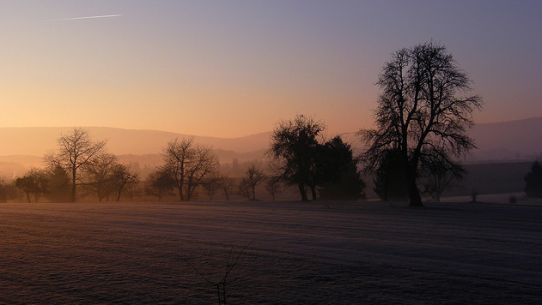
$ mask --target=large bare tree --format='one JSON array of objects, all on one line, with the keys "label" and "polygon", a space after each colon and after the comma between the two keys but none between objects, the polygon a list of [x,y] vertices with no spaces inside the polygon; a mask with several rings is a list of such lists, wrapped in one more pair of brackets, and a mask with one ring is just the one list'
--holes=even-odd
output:
[{"label": "large bare tree", "polygon": [[179,192],[180,201],[185,201],[193,199],[197,188],[205,182],[205,179],[218,170],[219,163],[217,157],[209,147],[202,146],[195,144],[193,138],[184,138],[180,141],[178,138],[173,141],[168,143],[164,150],[163,155],[165,164],[161,170],[170,174],[174,181],[175,186]]},{"label": "large bare tree", "polygon": [[438,157],[446,163],[455,164],[457,158],[462,156],[475,147],[473,140],[466,135],[466,130],[473,125],[472,112],[482,106],[481,96],[469,95],[471,82],[465,72],[458,68],[457,64],[444,46],[431,42],[403,49],[392,55],[392,59],[384,66],[377,83],[382,90],[378,100],[378,107],[375,114],[376,120],[376,129],[359,131],[368,148],[362,157],[369,172],[379,167],[386,150],[398,150],[404,165],[411,206],[423,206],[417,183],[420,165],[427,159]]},{"label": "large bare tree", "polygon": [[49,164],[53,169],[56,166],[60,166],[66,170],[71,176],[71,201],[76,202],[76,197],[78,181],[78,174],[80,169],[87,164],[97,155],[102,151],[107,141],[102,141],[94,142],[91,138],[88,131],[82,128],[74,128],[70,133],[61,135],[57,142],[59,146],[57,151],[45,157],[45,162]]}]

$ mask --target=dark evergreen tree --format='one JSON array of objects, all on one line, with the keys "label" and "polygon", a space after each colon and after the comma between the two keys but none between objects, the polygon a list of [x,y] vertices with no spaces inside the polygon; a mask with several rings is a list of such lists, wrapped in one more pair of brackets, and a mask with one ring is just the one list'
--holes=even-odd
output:
[{"label": "dark evergreen tree", "polygon": [[408,192],[407,181],[403,161],[399,152],[393,149],[391,150],[387,150],[382,153],[382,160],[374,173],[374,190],[383,201],[394,200],[404,200],[408,199]]},{"label": "dark evergreen tree", "polygon": [[47,195],[49,201],[56,202],[66,202],[70,200],[71,196],[71,183],[69,175],[67,171],[61,166],[57,165],[50,171],[49,175],[49,179]]},{"label": "dark evergreen tree", "polygon": [[528,197],[537,198],[542,198],[542,167],[538,161],[535,161],[532,166],[530,172],[526,175],[524,179],[526,183],[525,188],[525,192]]},{"label": "dark evergreen tree", "polygon": [[351,146],[343,141],[341,137],[337,136],[324,144],[320,149],[318,176],[321,183],[319,190],[320,199],[329,200],[358,200],[365,197],[364,191],[365,184],[357,167],[358,160],[354,158]]}]

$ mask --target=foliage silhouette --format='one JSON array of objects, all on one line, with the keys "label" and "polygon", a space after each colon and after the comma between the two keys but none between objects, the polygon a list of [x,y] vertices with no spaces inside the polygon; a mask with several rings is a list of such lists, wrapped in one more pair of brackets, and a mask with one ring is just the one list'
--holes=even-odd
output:
[{"label": "foliage silhouette", "polygon": [[533,164],[529,173],[527,173],[524,179],[526,183],[525,188],[525,192],[528,197],[537,198],[542,198],[542,168],[541,164],[536,160]]},{"label": "foliage silhouette", "polygon": [[302,201],[308,201],[306,190],[307,186],[311,189],[314,201],[316,198],[316,186],[315,182],[316,168],[316,158],[319,145],[318,138],[325,127],[322,123],[299,114],[294,120],[280,122],[273,132],[272,137],[271,146],[268,152],[276,161],[277,167],[280,172],[280,178],[289,185],[296,185],[300,193]]},{"label": "foliage silhouette", "polygon": [[478,96],[458,96],[469,91],[471,80],[457,65],[451,54],[447,53],[446,47],[430,42],[397,51],[383,68],[377,83],[382,90],[378,100],[378,107],[375,114],[376,120],[376,130],[361,130],[359,134],[368,147],[362,158],[367,171],[375,171],[383,161],[384,152],[391,149],[399,152],[405,166],[405,175],[411,206],[423,206],[418,186],[419,171],[421,165],[427,157],[438,156],[446,160],[446,163],[454,163],[453,157],[461,157],[475,147],[473,140],[466,135],[466,129],[473,125],[472,112],[482,107],[482,99]]},{"label": "foliage silhouette", "polygon": [[106,141],[93,142],[87,130],[80,128],[74,128],[69,134],[63,135],[58,139],[58,143],[59,147],[57,152],[45,156],[45,162],[49,164],[52,167],[60,166],[66,170],[71,176],[71,196],[70,200],[75,203],[76,199],[77,187],[80,178],[78,175],[79,170],[90,162],[91,162],[94,157],[103,151]]},{"label": "foliage silhouette", "polygon": [[365,197],[364,190],[365,184],[357,167],[358,160],[353,157],[353,152],[351,146],[343,141],[340,136],[337,136],[326,142],[321,148],[321,152],[318,165],[321,184],[319,188],[319,194],[321,199],[330,200],[358,200]]},{"label": "foliage silhouette", "polygon": [[244,178],[243,176],[243,180],[246,181],[241,184],[245,184],[249,187],[252,200],[256,200],[256,192],[255,190],[257,185],[258,185],[265,180],[265,176],[263,172],[259,169],[256,168],[254,164],[252,164],[246,172]]},{"label": "foliage silhouette", "polygon": [[160,170],[171,175],[174,182],[174,186],[178,189],[180,201],[187,201],[192,199],[197,195],[196,191],[198,187],[204,183],[206,179],[218,170],[219,162],[216,156],[209,147],[201,146],[195,144],[192,138],[184,138],[180,141],[178,138],[173,141],[168,143],[164,149],[163,156],[165,164]]},{"label": "foliage silhouette", "polygon": [[48,190],[49,179],[46,172],[42,170],[35,168],[31,168],[29,172],[25,176],[15,179],[15,186],[26,194],[28,202],[31,202],[31,195],[35,196],[33,201],[38,202],[41,195],[46,194]]}]

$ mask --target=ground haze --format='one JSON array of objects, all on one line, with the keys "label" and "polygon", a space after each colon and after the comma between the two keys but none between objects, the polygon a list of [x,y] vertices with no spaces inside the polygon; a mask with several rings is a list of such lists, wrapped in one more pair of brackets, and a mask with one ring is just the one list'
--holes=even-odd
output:
[{"label": "ground haze", "polygon": [[0,304],[213,304],[217,302],[216,293],[186,261],[190,263],[211,280],[220,280],[230,251],[236,253],[253,241],[240,258],[229,279],[227,290],[229,303],[236,304],[541,304],[542,272],[542,203],[522,202],[518,204],[462,203],[428,204],[429,208],[415,209],[380,203],[270,203],[266,202],[210,203],[78,203],[0,204]]}]

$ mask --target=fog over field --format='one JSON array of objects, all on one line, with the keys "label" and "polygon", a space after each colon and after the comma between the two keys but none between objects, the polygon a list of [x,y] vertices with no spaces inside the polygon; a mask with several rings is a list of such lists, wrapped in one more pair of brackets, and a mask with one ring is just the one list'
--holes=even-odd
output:
[{"label": "fog over field", "polygon": [[425,209],[411,209],[398,204],[301,203],[285,202],[232,203],[208,202],[176,204],[148,203],[74,203],[0,204],[1,239],[0,286],[0,304],[212,304],[217,302],[216,290],[203,279],[194,268],[213,281],[222,278],[230,251],[237,255],[247,244],[227,282],[228,303],[235,304],[540,304],[542,300],[542,201],[529,201],[520,205],[455,203],[433,204]]}]

